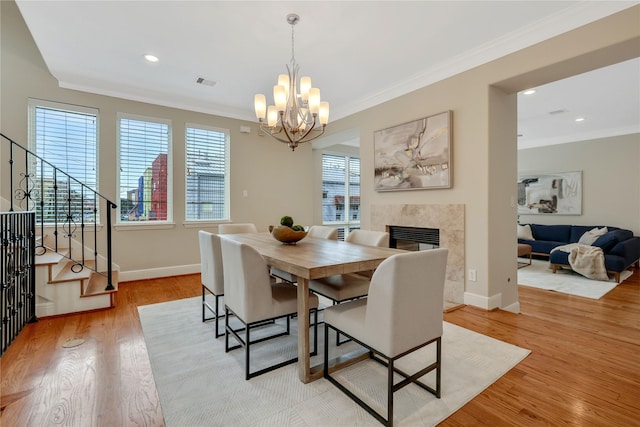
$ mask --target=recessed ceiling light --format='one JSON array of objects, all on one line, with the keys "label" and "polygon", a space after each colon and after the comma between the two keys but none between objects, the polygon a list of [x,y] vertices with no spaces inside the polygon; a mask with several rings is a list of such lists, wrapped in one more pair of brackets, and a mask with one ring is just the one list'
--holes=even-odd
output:
[{"label": "recessed ceiling light", "polygon": [[581,122],[585,120],[584,118],[580,117],[578,118],[576,118],[575,121],[577,122]]},{"label": "recessed ceiling light", "polygon": [[158,62],[159,60],[159,58],[154,55],[150,54],[145,54],[144,57],[148,62]]},{"label": "recessed ceiling light", "polygon": [[530,89],[523,92],[526,95],[530,95],[535,93],[536,91],[534,89]]}]

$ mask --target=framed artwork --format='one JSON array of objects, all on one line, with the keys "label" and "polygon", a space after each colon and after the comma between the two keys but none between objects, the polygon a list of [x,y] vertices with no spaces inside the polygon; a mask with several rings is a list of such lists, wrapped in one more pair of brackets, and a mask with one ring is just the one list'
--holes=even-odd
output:
[{"label": "framed artwork", "polygon": [[435,115],[374,132],[374,165],[375,169],[374,186],[377,191],[411,190],[424,189],[451,188],[452,184],[451,126],[452,122],[452,111],[447,111]]},{"label": "framed artwork", "polygon": [[582,199],[582,170],[572,172],[544,173],[526,173],[518,175],[518,214],[543,214],[566,215],[581,215]]}]

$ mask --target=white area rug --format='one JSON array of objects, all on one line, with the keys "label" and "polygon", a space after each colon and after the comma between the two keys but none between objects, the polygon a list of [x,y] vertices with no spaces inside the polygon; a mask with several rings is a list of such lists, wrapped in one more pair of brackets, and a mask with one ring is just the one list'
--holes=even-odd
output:
[{"label": "white area rug", "polygon": [[[224,351],[224,338],[214,339],[213,322],[201,323],[200,297],[139,307],[139,313],[154,376],[167,427],[231,426],[380,426],[376,420],[324,378],[305,385],[298,380],[296,363],[246,381],[243,368],[244,351],[239,349],[227,354]],[[433,426],[453,413],[529,355],[529,351],[445,322],[443,340],[442,398],[438,399],[415,385],[410,385],[395,394],[395,424],[399,426]],[[365,378],[365,385],[378,384],[380,379],[375,375],[380,365],[366,361],[340,374],[347,381],[360,381]],[[252,360],[271,357],[258,352],[276,349],[285,353],[292,353],[296,347],[295,334],[256,345],[256,351],[252,348]],[[354,350],[356,343],[348,343],[339,347],[342,352]],[[323,356],[320,348],[319,355],[312,358],[312,365],[320,362]],[[431,357],[431,350],[423,349],[425,359]],[[381,394],[385,393],[385,382],[382,378]],[[431,380],[427,374],[425,383]]]},{"label": "white area rug", "polygon": [[[518,269],[518,284],[589,298],[594,299],[599,299],[618,285],[611,277],[610,281],[597,281],[583,276],[568,269],[563,269],[559,270],[554,274],[549,266],[549,262],[545,260],[533,260],[532,265]],[[621,274],[621,282],[631,276],[632,272],[626,271]]]}]

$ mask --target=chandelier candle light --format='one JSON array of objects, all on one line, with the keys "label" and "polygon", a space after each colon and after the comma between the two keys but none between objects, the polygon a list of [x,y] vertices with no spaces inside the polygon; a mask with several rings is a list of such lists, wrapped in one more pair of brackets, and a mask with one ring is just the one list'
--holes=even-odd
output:
[{"label": "chandelier candle light", "polygon": [[287,66],[288,74],[279,74],[278,79],[278,84],[274,86],[274,104],[267,107],[265,94],[255,94],[255,110],[261,130],[279,141],[287,143],[293,152],[300,143],[309,142],[323,134],[328,121],[329,111],[329,102],[320,102],[320,89],[311,87],[311,77],[301,77],[299,84],[300,93],[297,92],[297,78],[299,67],[295,60],[294,49],[294,26],[299,22],[300,18],[297,14],[288,14],[287,21],[291,26],[291,48],[292,54],[290,62]]}]

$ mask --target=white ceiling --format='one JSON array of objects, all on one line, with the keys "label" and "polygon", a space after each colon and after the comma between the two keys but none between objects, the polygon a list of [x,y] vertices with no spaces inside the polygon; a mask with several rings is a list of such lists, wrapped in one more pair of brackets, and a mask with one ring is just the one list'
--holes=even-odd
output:
[{"label": "white ceiling", "polygon": [[[339,1],[50,1],[16,0],[20,10],[49,69],[62,87],[252,121],[254,93],[265,93],[269,103],[277,75],[284,72],[291,57],[291,29],[285,18],[288,13],[297,13],[302,17],[295,29],[295,57],[302,75],[309,75],[331,106],[330,120],[336,120],[489,61],[640,3],[624,1]],[[523,147],[598,137],[640,131],[640,62],[635,60],[541,87],[532,96],[519,95],[519,146]],[[153,65],[142,58],[148,52],[160,57]],[[195,83],[199,76],[215,82],[213,87]],[[576,116],[583,116],[586,121],[575,123]],[[565,110],[560,114],[549,115],[549,111]]]},{"label": "white ceiling", "polygon": [[[640,59],[637,58],[534,88],[536,92],[530,95],[518,93],[518,145],[520,149],[635,133],[640,133]],[[580,117],[585,120],[577,122]]]}]

